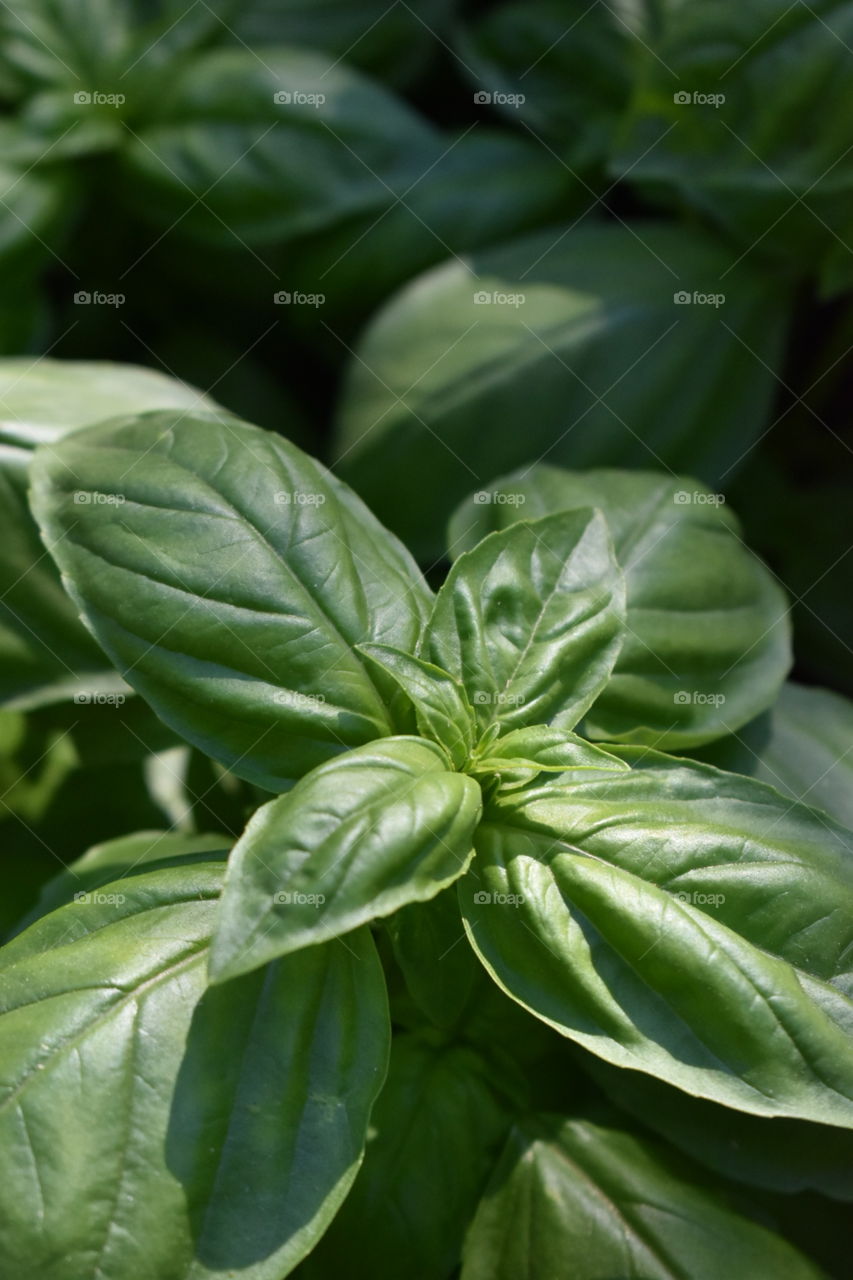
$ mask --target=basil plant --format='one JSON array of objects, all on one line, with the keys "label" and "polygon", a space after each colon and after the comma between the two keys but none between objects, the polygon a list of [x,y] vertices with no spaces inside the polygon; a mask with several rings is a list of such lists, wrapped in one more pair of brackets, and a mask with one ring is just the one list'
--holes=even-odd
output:
[{"label": "basil plant", "polygon": [[232,850],[225,836],[124,837],[90,852],[61,875],[0,955],[1,1251],[14,1280],[278,1280],[285,1276],[492,1280],[637,1277],[819,1277],[820,1269],[774,1227],[784,1193],[853,1199],[853,1072],[850,958],[853,935],[853,838],[825,800],[809,805],[809,781],[774,783],[697,759],[773,710],[791,661],[785,601],[771,574],[746,548],[722,499],[694,481],[648,473],[529,468],[467,498],[449,525],[450,569],[435,592],[408,553],[343,482],[283,438],[211,408],[188,405],[111,418],[41,443],[29,467],[31,508],[72,603],[111,668],[174,734],[248,784],[259,804]]}]

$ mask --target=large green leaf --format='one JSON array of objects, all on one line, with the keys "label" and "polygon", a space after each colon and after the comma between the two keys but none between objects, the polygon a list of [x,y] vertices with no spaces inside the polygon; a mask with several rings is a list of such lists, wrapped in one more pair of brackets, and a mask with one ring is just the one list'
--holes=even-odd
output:
[{"label": "large green leaf", "polygon": [[508,1126],[507,1114],[495,1093],[491,1071],[485,1061],[468,1046],[435,1044],[425,1037],[407,1036],[394,1039],[388,1079],[371,1118],[371,1131],[364,1164],[349,1197],[322,1242],[299,1273],[309,1280],[345,1275],[352,1280],[447,1280],[458,1260],[465,1228],[473,1213]]},{"label": "large green leaf", "polygon": [[819,0],[804,5],[780,0],[754,0],[747,7],[730,0],[711,6],[668,0],[648,9],[638,28],[637,55],[643,67],[612,167],[614,175],[647,184],[654,193],[705,212],[741,241],[730,250],[721,288],[740,289],[745,264],[770,253],[777,254],[785,270],[811,271],[822,254],[850,257],[853,232],[853,122],[848,107],[849,59],[853,35],[853,5],[847,0]]},{"label": "large green leaf", "polygon": [[719,281],[732,253],[694,229],[638,220],[557,228],[448,264],[421,277],[391,300],[373,321],[358,346],[338,414],[338,467],[384,521],[424,557],[443,553],[436,528],[475,486],[488,501],[491,477],[540,460],[582,467],[599,465],[662,466],[717,486],[741,459],[764,424],[773,393],[786,325],[785,290],[777,280],[742,269],[728,291]]},{"label": "large green leaf", "polygon": [[792,803],[761,783],[629,747],[614,750],[632,763],[631,772],[568,773],[556,782],[493,799],[477,835],[476,871],[459,884],[473,945],[507,993],[569,1037],[616,1065],[643,1070],[693,1094],[757,1115],[786,1116],[853,1128],[853,1054],[850,955],[853,938],[853,835],[818,812]]},{"label": "large green leaf", "polygon": [[[440,133],[397,98],[348,67],[312,51],[274,47],[264,50],[261,58],[244,48],[217,50],[196,57],[167,86],[142,127],[128,142],[123,161],[125,196],[139,212],[171,235],[231,248],[262,247],[262,258],[299,234],[332,228],[358,213],[381,214],[439,159],[446,146]],[[322,282],[304,283],[311,293],[322,293]],[[270,297],[277,287],[270,277]]]},{"label": "large green leaf", "polygon": [[432,898],[464,872],[473,853],[473,833],[481,813],[480,789],[472,779],[450,771],[442,749],[425,740],[399,737],[372,744],[333,760],[304,777],[290,792],[259,809],[233,851],[223,897],[222,912],[211,956],[211,972],[217,982],[255,968],[274,958],[338,936],[412,902]]},{"label": "large green leaf", "polygon": [[770,1230],[738,1212],[727,1199],[726,1188],[656,1142],[636,1136],[620,1127],[609,1113],[566,1120],[554,1115],[528,1116],[515,1125],[466,1240],[462,1280],[551,1280],[570,1273],[575,1280],[610,1280],[614,1277],[640,1277],[644,1280],[724,1280],[731,1276],[772,1276],[781,1280],[818,1280],[821,1274],[804,1256]]},{"label": "large green leaf", "polygon": [[391,732],[384,696],[353,646],[366,640],[412,649],[432,598],[409,556],[346,488],[291,443],[234,419],[194,414],[154,413],[99,425],[40,450],[33,466],[33,505],[45,537],[89,626],[122,674],[171,727],[239,775],[275,791],[340,752]]},{"label": "large green leaf", "polygon": [[505,730],[552,723],[567,730],[575,725],[607,682],[621,646],[624,627],[624,587],[605,522],[600,515],[587,508],[527,522],[491,536],[456,561],[439,593],[421,645],[425,656],[461,681],[483,729],[498,722]]},{"label": "large green leaf", "polygon": [[705,748],[700,757],[723,769],[756,777],[801,802],[821,808],[853,830],[853,702],[831,691],[786,682],[771,710],[735,734]]},{"label": "large green leaf", "polygon": [[403,974],[408,992],[420,1011],[441,1029],[449,1029],[457,1022],[483,973],[467,942],[456,891],[451,887],[430,900],[409,905],[394,914],[387,923],[395,958]]},{"label": "large green leaf", "polygon": [[577,473],[541,465],[526,468],[492,484],[489,503],[477,502],[477,494],[462,503],[451,520],[448,537],[451,553],[459,554],[492,531],[563,510],[592,505],[604,513],[626,581],[626,635],[612,678],[588,714],[585,727],[593,737],[686,749],[738,729],[773,702],[791,662],[786,597],[769,572],[742,542],[739,523],[718,496],[696,481],[647,472],[604,470]]},{"label": "large green leaf", "polygon": [[0,361],[0,538],[5,549],[0,577],[0,652],[3,672],[0,682],[0,699],[5,705],[25,708],[77,695],[130,692],[78,619],[77,610],[62,587],[56,568],[40,540],[26,500],[28,470],[33,448],[39,443],[57,440],[72,430],[122,412],[141,412],[152,408],[214,409],[213,402],[179,381],[137,366],[98,362],[13,358]]},{"label": "large green leaf", "polygon": [[495,6],[460,31],[455,47],[475,81],[482,106],[491,105],[509,119],[518,121],[575,167],[601,162],[609,151],[612,136],[628,98],[631,83],[630,58],[633,51],[627,27],[615,9],[605,4],[588,4],[581,0],[517,0]]},{"label": "large green leaf", "polygon": [[158,870],[104,886],[97,896],[47,915],[0,952],[3,979],[0,1024],[0,1138],[9,1163],[0,1194],[0,1234],[5,1267],[18,1280],[79,1280],[82,1275],[132,1276],[137,1280],[199,1280],[228,1274],[250,1280],[281,1280],[313,1245],[339,1206],[358,1168],[369,1112],[386,1068],[388,1026],[381,970],[368,934],[351,935],[348,947],[318,947],[206,994],[206,959],[222,871],[220,864],[202,863]]}]

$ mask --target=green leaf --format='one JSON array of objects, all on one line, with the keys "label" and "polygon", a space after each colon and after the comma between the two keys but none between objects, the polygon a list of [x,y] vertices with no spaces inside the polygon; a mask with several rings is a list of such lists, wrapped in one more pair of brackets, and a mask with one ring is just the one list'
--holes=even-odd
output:
[{"label": "green leaf", "polygon": [[455,769],[463,769],[473,749],[475,724],[473,712],[462,684],[439,667],[396,649],[386,646],[359,646],[359,651],[388,674],[403,691],[414,708],[419,733],[424,737],[436,742],[446,750]]},{"label": "green leaf", "polygon": [[391,732],[383,687],[372,678],[353,646],[368,640],[412,649],[432,598],[410,557],[341,483],[286,440],[231,418],[194,414],[156,413],[106,423],[42,448],[33,465],[33,506],[46,540],[89,627],[120,671],[171,728],[242,777],[275,791],[336,754]]},{"label": "green leaf", "polygon": [[853,919],[853,835],[818,812],[792,803],[761,783],[627,746],[613,750],[634,765],[629,773],[568,773],[557,782],[494,798],[477,835],[476,877],[468,875],[459,885],[472,943],[501,987],[532,1012],[606,1061],[644,1071],[691,1093],[755,1115],[784,1116],[853,1128],[853,1009],[849,963]]},{"label": "green leaf", "polygon": [[461,1251],[463,1236],[508,1127],[507,1115],[494,1092],[491,1072],[486,1062],[468,1046],[434,1046],[427,1037],[401,1036],[394,1040],[388,1079],[371,1118],[371,1133],[363,1167],[349,1196],[324,1239],[303,1267],[306,1280],[325,1280],[335,1274],[351,1280],[439,1280],[451,1274]]},{"label": "green leaf", "polygon": [[853,130],[847,105],[848,50],[853,42],[853,8],[848,0],[819,0],[814,4],[788,4],[783,0],[759,0],[745,8],[731,0],[709,8],[667,0],[645,8],[637,25],[638,82],[611,166],[614,177],[626,176],[653,191],[656,199],[689,206],[715,221],[738,240],[730,251],[726,279],[733,286],[745,264],[774,254],[782,270],[810,273],[823,253],[838,256],[839,240],[849,255],[853,225],[850,196],[853,189]]},{"label": "green leaf", "polygon": [[657,1143],[626,1132],[608,1114],[568,1119],[547,1115],[527,1117],[515,1125],[466,1239],[462,1280],[550,1280],[566,1273],[566,1260],[571,1258],[571,1274],[579,1280],[634,1276],[649,1280],[669,1280],[690,1275],[691,1280],[720,1280],[729,1275],[778,1277],[782,1280],[818,1280],[821,1274],[802,1254],[770,1230],[733,1209],[723,1186]]},{"label": "green leaf", "polygon": [[215,408],[213,402],[176,380],[137,366],[81,361],[14,358],[0,360],[0,539],[5,550],[0,575],[0,656],[2,660],[0,699],[5,706],[25,709],[81,695],[130,693],[127,685],[113,672],[102,651],[80,623],[76,609],[61,584],[60,577],[40,538],[27,504],[28,467],[36,444],[59,439],[69,431],[121,412],[139,412],[156,407]]},{"label": "green leaf", "polygon": [[3,980],[0,1019],[0,1142],[10,1158],[0,1197],[5,1265],[17,1280],[76,1280],[94,1274],[177,1280],[234,1275],[250,1280],[281,1280],[311,1248],[344,1199],[360,1161],[369,1112],[385,1071],[389,1027],[381,970],[368,934],[351,935],[348,947],[316,947],[239,981],[206,993],[206,959],[222,868],[202,863],[151,872],[104,886],[98,899],[62,908],[39,921],[0,952]]},{"label": "green leaf", "polygon": [[149,870],[150,864],[208,855],[208,861],[225,860],[232,840],[223,834],[188,834],[171,831],[144,831],[108,840],[89,849],[43,887],[36,905],[22,922],[20,928],[25,928],[48,913],[76,900],[78,895],[96,892],[114,880]]},{"label": "green leaf", "polygon": [[426,740],[398,737],[360,748],[313,771],[288,792],[257,811],[233,852],[223,896],[222,911],[211,958],[211,973],[216,982],[256,968],[269,960],[337,936],[410,903],[432,898],[464,872],[473,856],[472,837],[481,812],[480,788],[469,777],[449,772],[443,750]]},{"label": "green leaf", "polygon": [[499,4],[462,30],[455,45],[467,69],[472,70],[479,93],[487,95],[480,109],[491,107],[531,131],[535,137],[559,152],[573,168],[599,163],[610,150],[611,139],[629,96],[631,44],[625,22],[607,5],[566,4],[565,0],[528,0],[523,3]]},{"label": "green leaf", "polygon": [[847,827],[853,828],[853,703],[835,692],[786,682],[773,708],[736,734],[720,740],[702,751],[700,758],[723,769],[755,777],[800,802],[821,808]]},{"label": "green leaf", "polygon": [[623,761],[571,733],[542,726],[514,730],[490,743],[481,755],[476,756],[471,769],[475,775],[493,773],[501,774],[522,772],[534,774],[543,771],[562,773],[567,770],[584,769],[626,770],[629,766]]},{"label": "green leaf", "polygon": [[766,567],[744,546],[738,521],[725,505],[722,495],[691,479],[644,472],[605,470],[576,473],[540,465],[525,469],[491,484],[490,503],[479,502],[477,494],[462,503],[452,518],[448,538],[455,555],[496,529],[506,529],[520,518],[527,520],[578,507],[595,506],[605,515],[626,583],[626,635],[612,678],[592,708],[584,725],[591,737],[684,749],[737,730],[774,701],[791,661],[786,597]]},{"label": "green leaf", "polygon": [[449,888],[428,901],[405,906],[388,920],[387,927],[393,944],[394,956],[403,974],[408,992],[419,1008],[435,1025],[443,1029],[451,1029],[461,1016],[477,980],[484,975],[467,942],[455,889]]},{"label": "green leaf", "polygon": [[[270,301],[276,289],[287,291],[289,282],[275,283],[281,246],[298,235],[331,230],[348,218],[365,213],[381,215],[440,158],[447,145],[441,134],[395,96],[342,63],[314,51],[275,47],[265,49],[261,58],[247,48],[216,50],[197,55],[163,90],[144,125],[130,138],[122,156],[124,196],[143,217],[185,242],[257,250],[269,269]],[[310,293],[322,293],[321,281],[305,284]]]},{"label": "green leaf", "polygon": [[506,730],[549,723],[568,730],[581,718],[608,680],[623,640],[624,589],[603,516],[588,509],[523,523],[488,538],[457,560],[440,590],[421,645],[423,653],[462,682],[482,729],[496,722]]},{"label": "green leaf", "polygon": [[686,1094],[639,1072],[620,1070],[590,1056],[589,1073],[614,1103],[690,1156],[721,1175],[749,1185],[786,1194],[812,1189],[826,1196],[848,1201],[853,1200],[853,1133],[847,1130],[795,1120],[749,1116]]},{"label": "green leaf", "polygon": [[[382,520],[424,558],[443,554],[437,531],[464,495],[476,487],[488,498],[491,477],[537,461],[574,466],[656,466],[695,475],[715,488],[730,475],[765,425],[775,391],[787,320],[787,293],[779,279],[739,266],[735,284],[719,278],[732,261],[731,250],[696,230],[667,223],[612,222],[556,228],[451,262],[414,280],[381,310],[358,343],[338,413],[337,467]],[[691,302],[694,295],[725,295],[724,303]],[[682,292],[690,295],[690,306],[675,302]]]}]

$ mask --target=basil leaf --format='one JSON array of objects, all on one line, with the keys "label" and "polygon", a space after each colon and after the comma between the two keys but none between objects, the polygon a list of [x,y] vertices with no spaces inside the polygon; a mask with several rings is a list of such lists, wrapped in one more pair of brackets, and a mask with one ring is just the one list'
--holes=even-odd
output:
[{"label": "basil leaf", "polygon": [[529,772],[536,773],[541,771],[560,772],[577,769],[610,770],[626,770],[629,766],[623,761],[573,734],[543,726],[536,726],[512,731],[488,745],[483,754],[475,757],[470,771],[475,774]]},{"label": "basil leaf", "polygon": [[755,777],[800,802],[822,808],[845,826],[853,829],[853,703],[835,692],[786,682],[773,708],[737,733],[703,749],[700,758],[723,769]]},{"label": "basil leaf", "polygon": [[602,515],[583,509],[521,524],[488,538],[457,560],[438,594],[422,643],[423,653],[462,682],[482,728],[497,722],[506,730],[548,723],[569,730],[584,714],[608,680],[622,643],[625,591]]},{"label": "basil leaf", "polygon": [[433,1280],[450,1275],[459,1258],[465,1228],[475,1208],[508,1126],[506,1111],[495,1095],[489,1065],[472,1049],[459,1045],[434,1045],[426,1037],[400,1036],[393,1042],[388,1079],[371,1117],[371,1131],[363,1167],[349,1196],[320,1245],[304,1264],[305,1280],[324,1280],[333,1275],[345,1275],[351,1280]]},{"label": "basil leaf", "polygon": [[215,407],[212,402],[178,381],[136,366],[93,362],[14,358],[0,360],[0,539],[5,550],[0,575],[0,700],[4,706],[24,709],[81,695],[129,693],[128,686],[113,672],[102,651],[80,623],[76,609],[63,588],[57,570],[41,541],[27,504],[28,470],[33,448],[40,442],[54,441],[74,429],[120,412],[142,411],[153,407]]},{"label": "basil leaf", "polygon": [[853,1066],[849,961],[853,916],[853,835],[815,811],[793,804],[758,782],[631,748],[613,749],[634,765],[629,773],[567,774],[557,782],[494,798],[477,836],[477,878],[468,875],[459,888],[474,947],[503,988],[531,1011],[608,1062],[645,1071],[692,1094],[758,1115],[779,1115],[853,1128]]},{"label": "basil leaf", "polygon": [[[380,311],[357,346],[338,413],[337,468],[374,510],[421,557],[439,557],[444,549],[435,531],[472,487],[489,499],[491,477],[536,460],[582,468],[601,465],[658,466],[697,476],[714,487],[731,474],[765,424],[774,393],[787,320],[786,292],[780,282],[740,264],[735,289],[719,279],[732,260],[731,250],[691,228],[635,220],[629,228],[614,221],[548,230],[447,264],[413,281]],[[677,304],[686,292],[691,305]]]},{"label": "basil leaf", "polygon": [[590,1074],[615,1104],[708,1168],[743,1183],[786,1194],[813,1189],[828,1197],[853,1201],[853,1134],[848,1130],[794,1120],[751,1116],[690,1096],[639,1072],[620,1070],[590,1056]]},{"label": "basil leaf", "polygon": [[[654,191],[656,199],[691,207],[710,217],[742,243],[731,250],[729,265],[740,271],[749,255],[775,256],[784,271],[807,273],[822,254],[836,251],[839,241],[850,245],[853,133],[846,104],[849,47],[853,41],[853,10],[847,0],[822,0],[816,5],[788,5],[782,0],[760,0],[746,11],[731,0],[709,10],[668,0],[659,5],[638,9],[636,28],[637,87],[623,124],[611,168],[615,178],[630,172],[631,180]],[[781,82],[785,85],[784,99],[776,91]]]},{"label": "basil leaf", "polygon": [[480,790],[470,778],[448,771],[445,755],[435,744],[402,736],[360,748],[313,771],[287,793],[259,809],[233,851],[223,896],[221,917],[211,956],[211,973],[216,982],[250,970],[271,959],[338,936],[377,917],[386,916],[408,903],[431,898],[462,874],[473,856],[472,836],[481,812]]},{"label": "basil leaf", "polygon": [[473,712],[461,683],[437,666],[387,646],[362,646],[358,650],[390,676],[413,704],[419,733],[424,737],[440,744],[447,752],[454,767],[460,770],[465,766],[473,748],[475,722]]},{"label": "basil leaf", "polygon": [[612,677],[588,715],[584,729],[591,737],[686,749],[739,729],[773,702],[791,662],[790,632],[785,595],[767,569],[743,544],[739,522],[724,504],[723,496],[692,480],[649,473],[606,470],[578,473],[537,465],[493,483],[488,505],[470,498],[459,507],[450,523],[449,542],[455,553],[474,544],[491,531],[567,509],[594,505],[604,513],[626,581],[626,636]]},{"label": "basil leaf", "polygon": [[775,1276],[785,1280],[818,1280],[821,1274],[803,1255],[776,1234],[732,1208],[723,1186],[653,1141],[640,1138],[623,1129],[607,1114],[567,1119],[550,1115],[526,1117],[515,1125],[466,1239],[462,1280],[549,1280],[564,1273],[568,1258],[576,1280],[595,1280],[607,1276],[642,1276],[644,1280],[666,1280],[689,1275],[692,1280],[717,1280],[726,1274]]},{"label": "basil leaf", "polygon": [[21,930],[48,913],[77,900],[77,895],[97,892],[112,881],[149,870],[151,864],[167,861],[175,864],[178,858],[192,859],[206,854],[209,861],[225,860],[232,839],[222,834],[189,834],[172,831],[144,831],[108,840],[92,847],[44,885],[36,905],[20,925]]},{"label": "basil leaf", "polygon": [[430,900],[403,907],[388,920],[387,928],[393,944],[394,956],[403,974],[408,992],[419,1008],[435,1025],[443,1029],[451,1029],[461,1016],[477,980],[484,975],[468,945],[455,889],[449,888]]},{"label": "basil leaf", "polygon": [[371,640],[412,649],[431,597],[410,557],[341,483],[287,441],[231,418],[192,414],[158,413],[101,424],[40,450],[33,465],[33,507],[47,542],[86,621],[117,667],[170,727],[238,775],[274,791],[340,752],[390,732],[384,689],[371,678],[353,646]]},{"label": "basil leaf", "polygon": [[255,1280],[277,1280],[291,1271],[326,1227],[349,1188],[360,1161],[369,1111],[383,1075],[388,1047],[388,1023],[381,970],[368,934],[353,934],[346,947],[318,947],[222,988],[205,993],[207,948],[222,872],[217,864],[195,864],[166,869],[107,884],[97,896],[47,915],[0,952],[3,982],[0,1009],[0,1141],[12,1158],[0,1192],[5,1264],[20,1280],[75,1280],[96,1273],[180,1280],[236,1274]]},{"label": "basil leaf", "polygon": [[[122,152],[123,184],[135,210],[185,243],[214,245],[232,249],[259,248],[265,261],[269,245],[276,265],[281,247],[298,235],[329,230],[356,214],[380,215],[412,186],[447,147],[442,135],[395,96],[340,62],[313,51],[276,47],[265,49],[262,59],[246,48],[215,50],[195,56],[163,90],[144,124]],[[277,287],[270,276],[270,294]]]},{"label": "basil leaf", "polygon": [[461,31],[456,46],[467,67],[476,72],[476,84],[485,101],[513,121],[519,121],[564,156],[571,167],[581,167],[599,163],[610,151],[611,139],[629,97],[632,44],[623,18],[606,5],[583,6],[565,4],[565,0],[529,0],[525,3],[501,3]]}]

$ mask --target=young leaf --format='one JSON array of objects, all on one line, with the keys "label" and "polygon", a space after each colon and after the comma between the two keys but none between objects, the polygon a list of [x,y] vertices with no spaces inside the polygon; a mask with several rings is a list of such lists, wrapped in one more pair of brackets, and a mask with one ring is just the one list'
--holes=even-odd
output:
[{"label": "young leaf", "polygon": [[459,887],[474,948],[506,992],[565,1035],[611,1063],[644,1071],[691,1093],[756,1115],[785,1116],[853,1128],[853,1010],[849,964],[853,925],[853,836],[817,812],[791,804],[771,789],[751,780],[623,747],[634,768],[629,773],[569,774],[555,783],[496,798],[477,834],[477,878],[469,874]]},{"label": "young leaf", "polygon": [[588,509],[551,516],[490,536],[455,563],[440,591],[421,644],[424,654],[462,682],[482,728],[497,722],[506,730],[548,723],[568,730],[581,718],[608,680],[622,642],[624,619],[624,589],[603,516]]},{"label": "young leaf", "polygon": [[770,1230],[731,1208],[725,1186],[653,1140],[637,1137],[621,1127],[609,1113],[566,1119],[552,1115],[528,1116],[515,1125],[466,1239],[461,1280],[549,1280],[566,1274],[566,1259],[571,1259],[572,1280],[635,1276],[648,1280],[671,1280],[677,1276],[690,1276],[691,1280],[719,1280],[723,1275],[772,1276],[781,1280],[820,1280],[821,1273],[791,1245]]},{"label": "young leaf", "polygon": [[346,946],[315,947],[226,986],[206,992],[206,958],[222,872],[220,864],[195,864],[154,871],[106,885],[98,895],[47,915],[0,952],[0,1141],[10,1160],[0,1193],[4,1265],[17,1280],[79,1280],[83,1275],[213,1279],[229,1274],[252,1280],[282,1280],[312,1247],[345,1197],[360,1162],[369,1112],[384,1074],[388,1048],[388,1021],[382,972],[369,934],[352,934]]},{"label": "young leaf", "polygon": [[475,725],[474,715],[462,684],[439,667],[389,646],[360,645],[358,650],[383,670],[399,685],[413,705],[419,732],[422,736],[438,743],[446,750],[455,768],[464,769],[473,748]]},{"label": "young leaf", "polygon": [[211,973],[216,982],[253,969],[274,958],[343,934],[373,919],[391,914],[403,905],[432,898],[464,872],[473,856],[472,837],[481,812],[480,789],[472,779],[448,770],[443,750],[428,741],[402,737],[388,739],[353,751],[310,773],[289,792],[259,809],[233,851],[223,895],[221,914],[211,958]]},{"label": "young leaf", "polygon": [[360,1176],[322,1243],[304,1263],[305,1280],[326,1280],[333,1275],[353,1280],[436,1280],[450,1275],[459,1258],[464,1232],[510,1124],[505,1109],[495,1094],[488,1062],[466,1045],[434,1045],[427,1037],[395,1036],[387,1081],[371,1118],[371,1134]]},{"label": "young leaf", "polygon": [[529,772],[534,774],[541,771],[556,772],[579,769],[608,770],[625,770],[630,767],[622,760],[571,733],[543,726],[536,726],[511,731],[490,744],[481,755],[476,755],[470,771],[474,774]]},{"label": "young leaf", "polygon": [[742,542],[739,523],[718,495],[694,480],[648,472],[607,470],[572,472],[539,464],[492,483],[494,501],[483,505],[474,494],[459,506],[450,523],[448,541],[454,555],[474,545],[490,532],[568,509],[593,506],[604,512],[626,583],[626,635],[612,677],[587,716],[584,729],[593,737],[684,749],[737,730],[773,702],[792,660],[786,597],[770,573]]},{"label": "young leaf", "polygon": [[231,418],[157,412],[86,429],[38,452],[33,464],[33,506],[45,538],[88,625],[121,672],[171,728],[239,775],[276,792],[324,760],[391,731],[382,685],[367,670],[354,645],[366,640],[413,648],[432,597],[410,557],[351,493],[321,466],[281,438]]}]

